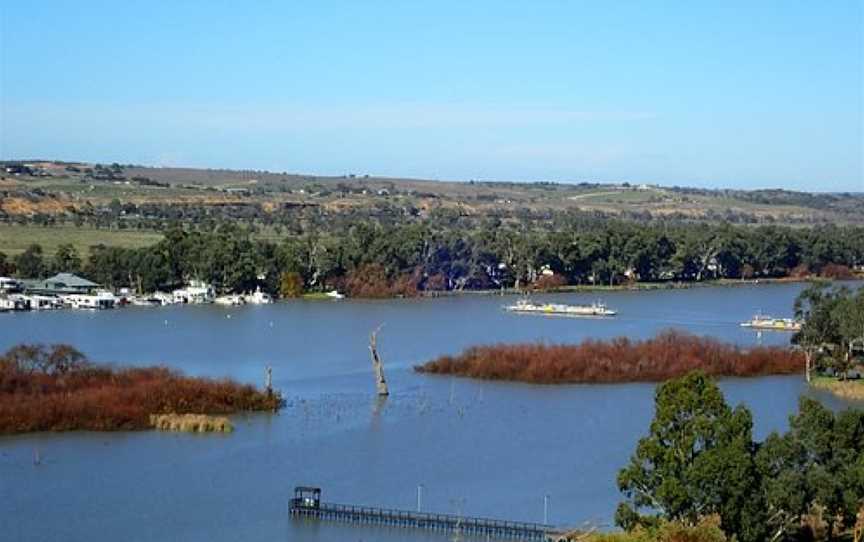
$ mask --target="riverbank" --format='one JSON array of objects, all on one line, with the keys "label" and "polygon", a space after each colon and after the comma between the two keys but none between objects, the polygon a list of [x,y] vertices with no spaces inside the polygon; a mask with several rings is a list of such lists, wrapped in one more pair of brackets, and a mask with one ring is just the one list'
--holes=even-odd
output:
[{"label": "riverbank", "polygon": [[759,347],[744,349],[712,339],[675,331],[665,331],[651,339],[636,342],[624,337],[603,341],[588,339],[577,345],[519,344],[502,344],[470,347],[457,356],[443,356],[414,368],[416,372],[428,374],[444,374],[483,379],[515,381],[542,384],[584,383],[651,382],[662,381],[698,370],[714,376],[730,376],[741,377],[792,374],[803,370],[804,361],[802,353],[781,347]]},{"label": "riverbank", "polygon": [[813,376],[810,383],[813,387],[826,390],[835,395],[847,400],[864,401],[864,380],[851,380],[841,381],[834,377],[822,376]]},{"label": "riverbank", "polygon": [[[716,279],[700,281],[630,282],[612,285],[594,284],[565,285],[552,288],[539,289],[523,288],[511,288],[472,290],[427,291],[421,292],[421,297],[442,297],[468,295],[498,295],[502,296],[562,293],[578,293],[677,290],[699,288],[749,286],[753,285],[831,282],[833,279],[815,276],[806,277],[789,277],[746,279]],[[847,280],[864,280],[864,274],[858,274]]]},{"label": "riverbank", "polygon": [[256,390],[253,386],[240,384],[226,379],[220,380],[188,377],[177,371],[162,367],[118,368],[90,363],[80,352],[66,345],[56,345],[50,348],[32,345],[22,345],[11,349],[0,358],[0,434],[52,431],[87,430],[96,431],[121,431],[150,429],[164,425],[159,415],[181,415],[185,414],[224,415],[245,411],[276,411],[284,404],[278,392]]}]

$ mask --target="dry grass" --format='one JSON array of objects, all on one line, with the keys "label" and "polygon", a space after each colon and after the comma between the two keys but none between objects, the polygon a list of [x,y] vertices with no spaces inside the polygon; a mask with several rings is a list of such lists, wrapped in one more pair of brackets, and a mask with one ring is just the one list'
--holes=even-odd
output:
[{"label": "dry grass", "polygon": [[160,430],[191,432],[233,432],[233,426],[228,418],[223,416],[212,416],[201,414],[165,414],[149,415],[150,422],[153,427]]},{"label": "dry grass", "polygon": [[864,381],[858,380],[839,381],[835,378],[829,377],[816,377],[812,379],[811,384],[815,387],[827,390],[836,395],[845,399],[864,401]]},{"label": "dry grass", "polygon": [[39,244],[43,249],[45,255],[49,257],[53,256],[60,245],[71,244],[75,247],[81,257],[89,255],[89,248],[94,245],[101,244],[126,248],[139,248],[149,246],[158,242],[163,238],[162,233],[133,230],[112,230],[83,227],[79,228],[71,225],[46,227],[33,225],[20,225],[0,224],[0,251],[12,256],[21,253],[31,244]]}]

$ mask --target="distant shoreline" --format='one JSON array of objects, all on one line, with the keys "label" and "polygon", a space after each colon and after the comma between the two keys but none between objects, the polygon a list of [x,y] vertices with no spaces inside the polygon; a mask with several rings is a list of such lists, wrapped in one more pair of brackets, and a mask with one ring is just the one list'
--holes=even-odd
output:
[{"label": "distant shoreline", "polygon": [[[498,295],[502,296],[548,294],[645,291],[689,289],[707,287],[727,287],[770,284],[829,282],[836,280],[818,277],[782,277],[780,278],[741,279],[715,279],[695,282],[676,281],[662,282],[638,282],[615,285],[571,285],[539,290],[506,288],[502,289],[431,291],[422,292],[420,297],[449,297],[465,295]],[[864,275],[856,275],[851,281],[864,280]]]}]

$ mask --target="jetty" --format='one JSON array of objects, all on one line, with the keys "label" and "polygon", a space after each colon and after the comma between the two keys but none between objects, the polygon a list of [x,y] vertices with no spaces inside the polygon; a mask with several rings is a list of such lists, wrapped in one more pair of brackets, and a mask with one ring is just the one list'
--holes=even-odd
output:
[{"label": "jetty", "polygon": [[449,533],[459,533],[465,535],[476,535],[507,540],[532,541],[555,541],[564,540],[562,531],[545,524],[463,516],[459,515],[419,512],[357,505],[321,502],[321,489],[316,487],[297,486],[294,491],[294,497],[290,501],[289,512],[292,517],[297,519],[304,518],[335,521],[363,525],[372,525],[421,529]]}]

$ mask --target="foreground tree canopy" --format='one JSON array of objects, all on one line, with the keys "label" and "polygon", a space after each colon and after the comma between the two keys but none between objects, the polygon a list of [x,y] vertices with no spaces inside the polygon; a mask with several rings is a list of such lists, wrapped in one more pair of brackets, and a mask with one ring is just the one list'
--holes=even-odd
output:
[{"label": "foreground tree canopy", "polygon": [[801,397],[798,414],[791,418],[789,431],[784,434],[773,433],[762,443],[752,440],[752,416],[744,406],[729,408],[716,384],[703,374],[693,373],[659,386],[656,395],[656,412],[647,437],[641,439],[629,464],[619,472],[618,485],[626,498],[616,513],[616,523],[627,529],[654,525],[663,519],[693,526],[710,515],[719,517],[721,527],[727,535],[743,542],[799,540],[817,537],[831,540],[856,525],[856,515],[864,506],[864,412],[848,410],[835,415],[816,401]]},{"label": "foreground tree canopy", "polygon": [[191,278],[203,279],[224,290],[248,290],[260,283],[273,294],[282,286],[288,295],[296,295],[298,286],[308,291],[336,287],[367,296],[409,295],[420,290],[482,289],[530,285],[552,272],[557,284],[617,284],[627,281],[699,281],[708,279],[798,276],[813,272],[836,277],[849,276],[849,268],[864,264],[864,229],[853,227],[823,227],[803,230],[777,226],[746,227],[742,226],[651,222],[645,224],[580,216],[560,217],[540,229],[490,218],[463,223],[458,215],[449,219],[442,217],[414,223],[385,225],[367,221],[346,222],[338,227],[327,223],[307,227],[276,242],[259,238],[253,231],[228,223],[209,230],[190,231],[176,228],[166,231],[164,240],[150,247],[135,249],[93,246],[87,258],[64,246],[54,254],[45,254],[37,244],[12,259],[0,259],[5,271],[29,278],[79,269],[89,278],[109,286],[153,290],[178,285]]}]

